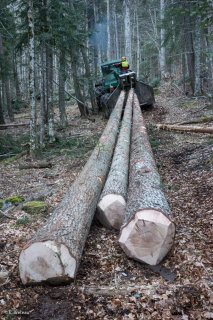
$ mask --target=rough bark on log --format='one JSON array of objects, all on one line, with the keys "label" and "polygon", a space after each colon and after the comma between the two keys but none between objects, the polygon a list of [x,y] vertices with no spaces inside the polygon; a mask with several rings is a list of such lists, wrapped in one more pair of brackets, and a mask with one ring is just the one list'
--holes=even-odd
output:
[{"label": "rough bark on log", "polygon": [[30,242],[22,251],[19,258],[19,267],[21,279],[24,284],[43,282],[43,281],[55,283],[69,282],[75,277],[80,261],[84,246],[90,227],[100,194],[108,172],[113,152],[116,139],[124,101],[125,93],[122,91],[105,129],[97,145],[82,171],[70,188],[60,204],[54,211],[52,215],[47,222],[36,234]]},{"label": "rough bark on log", "polygon": [[175,232],[175,228],[174,223],[170,220],[171,216],[171,212],[168,204],[161,187],[160,178],[156,168],[152,152],[147,135],[145,126],[138,100],[136,95],[134,95],[133,114],[133,123],[130,162],[129,185],[127,201],[127,207],[125,215],[125,223],[121,230],[119,241],[122,248],[128,256],[151,265],[156,265],[166,256],[172,245]]},{"label": "rough bark on log", "polygon": [[208,133],[213,134],[213,127],[202,127],[192,126],[174,125],[158,124],[155,126],[159,129],[166,130],[171,130],[185,132],[205,133]]},{"label": "rough bark on log", "polygon": [[109,174],[103,190],[101,196],[100,200],[97,207],[97,212],[96,217],[102,225],[108,228],[114,228],[120,230],[121,225],[123,224],[125,207],[126,207],[126,199],[128,180],[129,155],[130,139],[131,130],[132,114],[132,107],[134,90],[132,88],[129,93],[128,99],[125,108],[125,110],[121,128],[116,146],[114,153],[112,162]]}]

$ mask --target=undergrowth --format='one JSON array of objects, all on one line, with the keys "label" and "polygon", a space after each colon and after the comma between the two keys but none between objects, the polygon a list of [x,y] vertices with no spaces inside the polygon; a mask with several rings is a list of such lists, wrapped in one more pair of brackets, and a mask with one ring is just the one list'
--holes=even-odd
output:
[{"label": "undergrowth", "polygon": [[[94,136],[90,137],[84,136],[85,137],[74,137],[56,138],[55,143],[48,145],[43,149],[38,152],[38,158],[47,158],[53,156],[66,155],[72,158],[84,158],[85,154],[94,148],[98,141],[99,136]],[[18,137],[14,137],[9,134],[8,135],[0,136],[0,155],[8,155],[8,158],[2,158],[2,160],[9,163],[13,161],[17,158],[13,156],[18,154],[23,151],[23,144],[29,141],[29,135],[23,135]]]},{"label": "undergrowth", "polygon": [[42,151],[42,155],[45,157],[61,155],[66,155],[70,157],[71,158],[83,158],[87,152],[88,152],[94,148],[98,141],[99,137],[99,136],[88,137],[84,136],[86,137],[75,137],[57,138],[56,142],[52,145],[48,146]]},{"label": "undergrowth", "polygon": [[23,151],[23,147],[22,144],[29,142],[29,135],[23,135],[16,137],[10,134],[6,134],[8,135],[4,135],[0,136],[0,154],[10,154],[14,155],[19,153]]}]

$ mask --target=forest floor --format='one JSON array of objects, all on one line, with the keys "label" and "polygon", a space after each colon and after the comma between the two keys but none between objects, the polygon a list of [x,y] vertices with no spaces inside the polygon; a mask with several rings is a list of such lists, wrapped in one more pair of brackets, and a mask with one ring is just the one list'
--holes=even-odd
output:
[{"label": "forest floor", "polygon": [[[177,89],[166,84],[159,89],[156,98],[156,104],[153,110],[143,112],[148,129],[150,141],[162,181],[162,185],[174,215],[176,224],[176,236],[174,246],[160,267],[152,268],[127,258],[117,243],[118,232],[104,229],[94,221],[88,237],[77,277],[70,285],[57,287],[45,285],[23,286],[20,280],[18,270],[18,258],[21,250],[31,236],[48,218],[42,215],[32,216],[22,211],[20,205],[7,212],[15,220],[0,216],[0,231],[1,235],[0,246],[1,259],[0,264],[0,272],[8,273],[8,277],[0,279],[0,318],[7,320],[13,319],[54,320],[83,319],[156,319],[193,320],[213,319],[213,311],[211,307],[213,303],[213,273],[211,255],[213,244],[212,232],[213,194],[213,135],[197,133],[184,133],[156,130],[154,126],[157,123],[175,123],[199,118],[206,119],[205,127],[213,124],[207,120],[213,114],[213,107],[208,105],[204,98],[197,99],[182,97]],[[82,169],[107,122],[97,115],[95,122],[80,119],[78,112],[76,107],[69,107],[69,126],[65,132],[57,131],[61,138],[52,148],[47,148],[41,156],[51,163],[52,168],[34,169],[21,169],[21,165],[31,164],[31,159],[26,154],[20,158],[9,158],[0,162],[0,199],[19,194],[26,200],[45,200],[49,207],[49,215],[62,198],[67,189]],[[17,139],[29,133],[26,126],[12,129],[1,130],[0,135],[9,141],[8,133]],[[26,112],[16,115],[17,121],[25,122]]]}]

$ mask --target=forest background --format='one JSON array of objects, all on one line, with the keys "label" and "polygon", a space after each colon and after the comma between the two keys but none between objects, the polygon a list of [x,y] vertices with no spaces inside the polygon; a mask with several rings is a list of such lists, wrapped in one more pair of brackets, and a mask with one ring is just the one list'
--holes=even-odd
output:
[{"label": "forest background", "polygon": [[54,108],[59,107],[60,127],[67,127],[66,104],[76,100],[82,117],[98,111],[95,100],[94,89],[95,82],[101,78],[100,65],[103,61],[117,59],[126,54],[132,70],[136,71],[138,79],[146,82],[156,87],[163,81],[170,79],[186,95],[199,96],[204,95],[212,100],[213,84],[212,70],[213,60],[213,1],[209,0],[196,1],[188,0],[154,0],[148,1],[142,0],[21,0],[1,0],[0,11],[0,124],[14,121],[14,112],[25,106],[30,106],[31,110],[30,131],[30,146],[32,155],[49,143],[54,143],[56,136],[55,131]]}]

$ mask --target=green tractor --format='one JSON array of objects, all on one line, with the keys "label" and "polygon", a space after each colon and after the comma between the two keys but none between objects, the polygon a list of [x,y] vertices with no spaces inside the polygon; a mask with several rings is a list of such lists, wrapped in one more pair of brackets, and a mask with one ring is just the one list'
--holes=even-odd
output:
[{"label": "green tractor", "polygon": [[135,91],[138,97],[141,107],[151,106],[155,103],[153,88],[145,83],[136,80],[136,74],[134,71],[128,70],[125,73],[121,71],[119,64],[122,61],[118,60],[114,60],[112,61],[103,63],[101,66],[102,76],[102,81],[95,85],[95,91],[97,103],[99,110],[103,110],[107,119],[115,105],[121,90],[125,90],[127,91],[131,88],[135,88]]}]

